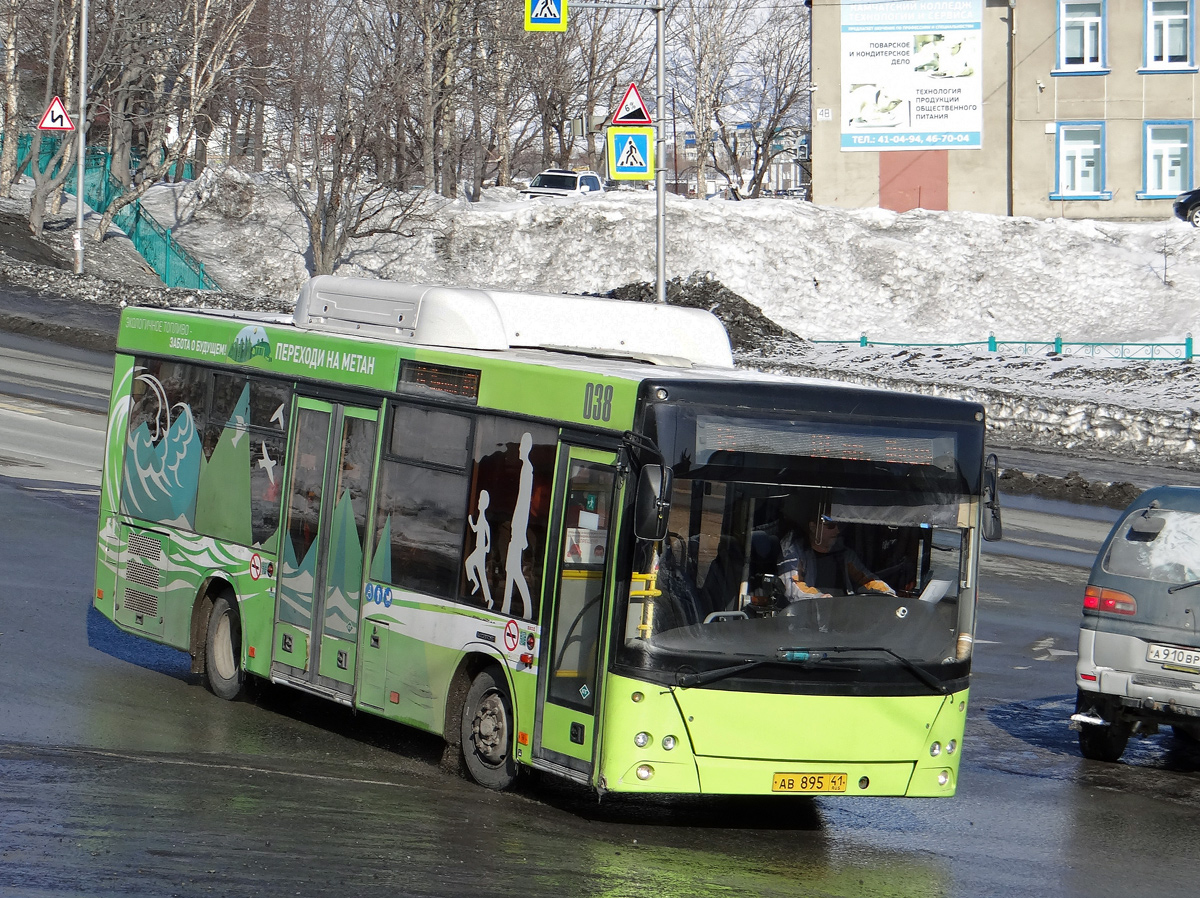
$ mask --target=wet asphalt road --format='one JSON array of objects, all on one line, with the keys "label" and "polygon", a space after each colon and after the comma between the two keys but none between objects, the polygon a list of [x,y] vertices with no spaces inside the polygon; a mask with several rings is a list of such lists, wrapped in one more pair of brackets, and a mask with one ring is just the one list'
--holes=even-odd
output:
[{"label": "wet asphalt road", "polygon": [[[603,801],[556,783],[530,780],[514,793],[493,795],[440,768],[437,739],[278,688],[263,688],[251,702],[223,703],[192,680],[185,655],[124,635],[90,609],[96,501],[86,461],[42,468],[48,453],[27,440],[50,417],[68,431],[36,438],[73,443],[84,460],[102,436],[102,419],[83,408],[58,404],[52,377],[40,397],[4,396],[0,430],[13,444],[0,475],[0,895],[261,895],[782,896],[1193,895],[1200,868],[1193,849],[1200,813],[1200,751],[1167,735],[1132,743],[1121,765],[1082,761],[1065,722],[1073,700],[1074,645],[1087,559],[1106,522],[1076,519],[1067,508],[1031,506],[1009,515],[1004,553],[984,557],[975,675],[959,793],[951,800],[838,799]],[[18,357],[0,352],[0,385],[30,379]],[[60,394],[77,394],[92,375],[86,356]]]}]

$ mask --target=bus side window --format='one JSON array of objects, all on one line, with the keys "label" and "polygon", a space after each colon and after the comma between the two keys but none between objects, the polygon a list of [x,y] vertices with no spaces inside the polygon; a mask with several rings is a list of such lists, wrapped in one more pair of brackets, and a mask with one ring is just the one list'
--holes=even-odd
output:
[{"label": "bus side window", "polygon": [[[536,620],[540,601],[557,442],[556,428],[486,415],[477,420],[474,453],[459,594],[463,602],[481,607],[506,609],[514,617]],[[518,528],[518,545],[512,545],[514,527]]]},{"label": "bus side window", "polygon": [[468,416],[395,403],[390,407],[389,426],[381,466],[375,518],[375,551],[370,570],[370,579],[411,590],[447,598],[456,597],[466,517],[468,480],[466,470],[472,421]]}]

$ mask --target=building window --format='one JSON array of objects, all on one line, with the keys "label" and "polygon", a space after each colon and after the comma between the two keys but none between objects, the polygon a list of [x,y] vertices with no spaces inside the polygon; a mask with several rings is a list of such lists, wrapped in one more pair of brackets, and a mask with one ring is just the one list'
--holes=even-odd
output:
[{"label": "building window", "polygon": [[1148,0],[1146,26],[1146,67],[1151,68],[1187,68],[1192,66],[1192,0]]},{"label": "building window", "polygon": [[1059,123],[1057,131],[1057,167],[1056,190],[1050,199],[1110,199],[1112,194],[1105,190],[1104,162],[1104,124],[1100,122]]},{"label": "building window", "polygon": [[1172,197],[1192,188],[1192,169],[1191,156],[1192,126],[1190,122],[1146,122],[1145,127],[1144,156],[1144,189],[1137,197],[1146,199]]},{"label": "building window", "polygon": [[1105,19],[1105,0],[1091,0],[1087,3],[1076,0],[1059,0],[1059,72],[1085,71],[1094,73],[1104,71]]}]

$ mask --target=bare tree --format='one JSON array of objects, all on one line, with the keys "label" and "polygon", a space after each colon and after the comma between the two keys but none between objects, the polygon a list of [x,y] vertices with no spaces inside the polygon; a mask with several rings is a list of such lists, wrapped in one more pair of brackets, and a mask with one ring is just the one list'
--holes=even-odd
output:
[{"label": "bare tree", "polygon": [[336,88],[336,92],[322,93],[322,105],[311,112],[314,133],[320,136],[307,159],[299,154],[287,168],[286,189],[289,197],[304,218],[308,232],[312,275],[331,274],[345,255],[351,241],[381,234],[412,236],[426,223],[429,200],[428,190],[406,190],[379,176],[378,131],[374,113],[392,85],[389,69],[363,63],[379,24],[365,6],[333,3],[329,10],[340,26],[330,27],[326,35],[325,83]]},{"label": "bare tree", "polygon": [[17,181],[18,144],[31,117],[44,111],[45,107],[36,110],[22,105],[23,83],[31,76],[35,82],[54,67],[53,59],[60,50],[57,25],[62,17],[59,0],[0,0],[0,48],[5,56],[0,70],[0,117],[0,131],[5,138],[0,159],[0,196],[10,197],[12,185]]},{"label": "bare tree", "polygon": [[[104,214],[96,237],[100,240],[119,211],[137,200],[182,158],[196,130],[197,122],[211,99],[235,75],[230,63],[255,5],[255,0],[183,0],[182,5],[161,4],[152,11],[149,4],[125,20],[128,54],[140,61],[135,72],[112,71],[115,127],[132,128],[135,124],[147,129],[146,153],[138,168],[132,189],[119,195]],[[168,8],[177,11],[168,17]]]},{"label": "bare tree", "polygon": [[[743,130],[745,142],[749,144],[750,194],[755,197],[760,195],[763,182],[772,162],[781,154],[792,155],[794,148],[778,139],[782,133],[802,128],[809,121],[811,90],[810,80],[809,35],[810,22],[807,9],[797,4],[772,7],[764,26],[753,31],[745,46],[745,92],[740,105],[746,120],[755,127]],[[728,128],[719,130],[728,150]]]},{"label": "bare tree", "polygon": [[[76,1],[65,9],[56,2],[50,22],[46,75],[43,98],[47,107],[54,95],[59,95],[69,107],[74,106],[77,61],[74,52],[74,37],[78,32],[81,9]],[[34,190],[31,198],[29,224],[31,232],[38,237],[42,235],[47,202],[51,195],[55,196],[55,212],[61,200],[61,188],[73,170],[67,163],[84,137],[77,128],[68,139],[62,139],[45,165],[41,165],[41,149],[42,135],[40,130],[33,133],[30,154],[33,163],[30,168],[34,182]],[[62,64],[57,63],[61,56]]]},{"label": "bare tree", "polygon": [[715,127],[734,94],[732,81],[744,77],[738,70],[739,56],[753,28],[761,24],[762,17],[757,8],[759,0],[680,0],[673,10],[670,38],[677,51],[672,72],[676,95],[683,106],[695,132],[697,184],[698,194],[703,197],[707,191],[706,167],[711,156]]}]

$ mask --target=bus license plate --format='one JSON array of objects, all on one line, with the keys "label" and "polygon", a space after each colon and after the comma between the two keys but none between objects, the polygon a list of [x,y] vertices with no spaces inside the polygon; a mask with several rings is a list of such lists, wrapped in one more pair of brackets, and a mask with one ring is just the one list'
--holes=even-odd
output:
[{"label": "bus license plate", "polygon": [[1149,644],[1146,657],[1148,661],[1167,664],[1173,664],[1191,667],[1200,668],[1200,650],[1182,648],[1159,644]]},{"label": "bus license plate", "polygon": [[843,773],[777,773],[773,775],[772,786],[772,792],[813,793],[841,793],[846,791],[847,775]]}]

